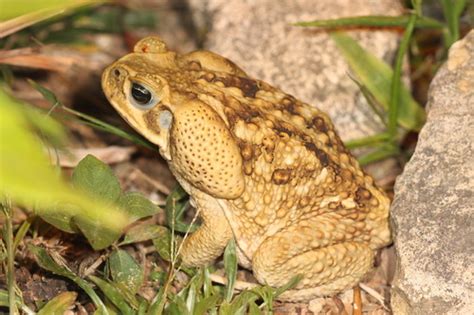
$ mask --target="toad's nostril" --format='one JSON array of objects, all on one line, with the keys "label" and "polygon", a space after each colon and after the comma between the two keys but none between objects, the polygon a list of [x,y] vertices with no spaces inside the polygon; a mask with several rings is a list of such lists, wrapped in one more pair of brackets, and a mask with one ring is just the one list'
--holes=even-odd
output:
[{"label": "toad's nostril", "polygon": [[121,71],[117,68],[116,68],[112,71],[113,75],[117,78],[120,77],[121,73]]}]

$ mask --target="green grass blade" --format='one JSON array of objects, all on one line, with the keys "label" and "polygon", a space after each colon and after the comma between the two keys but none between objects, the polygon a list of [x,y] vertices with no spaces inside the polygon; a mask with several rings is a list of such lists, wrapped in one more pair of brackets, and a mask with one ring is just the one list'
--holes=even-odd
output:
[{"label": "green grass blade", "polygon": [[400,153],[399,148],[393,145],[383,145],[383,146],[374,150],[374,151],[367,154],[358,158],[359,164],[362,166],[367,165],[373,162],[385,159],[394,156],[398,155]]},{"label": "green grass blade", "polygon": [[408,47],[415,25],[417,18],[417,14],[412,14],[409,20],[401,42],[398,50],[391,83],[390,96],[389,110],[388,115],[388,133],[393,141],[395,139],[397,131],[398,116],[400,109],[402,105],[400,102],[401,95],[400,91],[401,87],[401,74],[404,57],[407,51]]},{"label": "green grass blade", "polygon": [[[359,80],[370,92],[375,98],[379,104],[383,105],[384,109],[388,110],[390,102],[391,84],[393,75],[393,71],[390,66],[362,48],[357,42],[349,36],[341,32],[332,32],[331,36],[344,56],[352,70]],[[425,113],[422,107],[415,101],[406,87],[402,85],[399,92],[400,101],[399,104],[397,122],[405,129],[410,130],[419,131],[425,120]]]},{"label": "green grass blade", "polygon": [[114,285],[104,280],[97,277],[90,275],[89,279],[97,285],[108,299],[119,309],[122,314],[127,315],[131,315],[135,314],[134,310],[128,304],[125,298],[121,294],[121,293],[118,289],[114,287]]},{"label": "green grass blade", "polygon": [[303,277],[303,275],[299,275],[295,276],[287,283],[281,287],[277,288],[275,291],[275,298],[277,297],[286,291],[289,290],[293,289],[302,279]]},{"label": "green grass blade", "polygon": [[225,301],[230,302],[233,296],[235,283],[237,275],[237,266],[236,245],[235,240],[231,239],[227,245],[224,254],[224,264],[226,275],[227,280],[227,284],[225,288]]},{"label": "green grass blade", "polygon": [[162,286],[153,300],[148,310],[147,315],[161,315],[163,312],[166,301],[166,287]]},{"label": "green grass blade", "polygon": [[80,119],[82,122],[95,128],[118,136],[128,140],[132,142],[143,146],[149,149],[156,150],[156,146],[152,144],[143,138],[126,132],[114,126],[88,115],[72,109],[65,106],[60,107],[66,112]]},{"label": "green grass blade", "polygon": [[[378,16],[375,15],[371,16],[362,16],[342,18],[335,19],[319,20],[304,22],[299,22],[292,24],[296,26],[311,27],[331,28],[354,27],[406,27],[410,17],[408,16]],[[418,20],[415,27],[424,28],[430,28],[441,29],[445,26],[441,22],[427,17],[423,17]]]},{"label": "green grass blade", "polygon": [[198,293],[196,288],[196,284],[194,281],[190,283],[189,288],[187,293],[186,302],[185,300],[186,307],[189,313],[190,314],[194,314],[195,307]]},{"label": "green grass blade", "polygon": [[466,0],[441,0],[441,4],[443,9],[443,13],[448,26],[447,29],[448,34],[447,37],[447,41],[446,45],[448,49],[454,42],[458,40],[460,36],[459,29],[459,20],[460,16],[466,5]]},{"label": "green grass blade", "polygon": [[59,101],[54,93],[50,90],[44,87],[32,80],[27,80],[32,86],[34,88],[42,94],[45,99],[51,103],[53,109],[58,106],[67,114],[67,118],[71,119],[75,119],[80,122],[84,124],[88,125],[96,129],[100,130],[116,135],[139,145],[141,145],[149,149],[156,150],[156,146],[151,143],[142,137],[134,134],[131,134],[89,115],[88,115],[67,107]]},{"label": "green grass blade", "polygon": [[353,149],[361,147],[370,146],[376,146],[390,139],[387,133],[382,133],[380,134],[379,134],[362,138],[348,141],[344,143],[347,148],[349,149]]},{"label": "green grass blade", "polygon": [[193,315],[202,315],[206,314],[209,310],[214,308],[219,300],[220,296],[217,294],[215,294],[208,297],[204,298],[197,303],[194,309],[194,311]]}]

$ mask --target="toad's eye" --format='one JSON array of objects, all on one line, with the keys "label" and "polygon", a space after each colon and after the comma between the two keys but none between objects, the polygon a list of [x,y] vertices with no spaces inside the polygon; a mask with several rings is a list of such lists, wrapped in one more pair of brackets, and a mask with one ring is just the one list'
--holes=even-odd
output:
[{"label": "toad's eye", "polygon": [[145,110],[150,109],[156,105],[159,101],[159,98],[154,95],[151,90],[142,84],[133,82],[131,88],[130,95],[130,99],[132,104],[139,109]]}]

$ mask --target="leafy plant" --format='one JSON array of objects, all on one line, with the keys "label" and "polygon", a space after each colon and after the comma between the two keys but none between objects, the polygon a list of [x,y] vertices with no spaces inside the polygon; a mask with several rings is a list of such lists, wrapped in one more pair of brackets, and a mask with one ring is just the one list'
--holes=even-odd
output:
[{"label": "leafy plant", "polygon": [[52,212],[37,211],[40,216],[46,221],[59,229],[69,233],[73,233],[81,231],[95,250],[103,249],[114,243],[121,235],[125,226],[132,223],[137,220],[157,213],[158,209],[154,204],[140,194],[131,192],[125,193],[121,192],[120,184],[115,176],[109,166],[99,160],[92,155],[88,155],[84,159],[80,161],[73,173],[72,180],[72,184],[77,190],[84,191],[97,198],[104,201],[109,208],[119,209],[108,213],[106,209],[100,209],[106,214],[113,216],[119,211],[124,211],[123,216],[129,218],[123,224],[120,229],[110,229],[103,225],[101,221],[90,220],[87,218],[73,215],[69,212],[63,212],[59,210],[69,207],[61,203],[56,206],[56,211]]}]

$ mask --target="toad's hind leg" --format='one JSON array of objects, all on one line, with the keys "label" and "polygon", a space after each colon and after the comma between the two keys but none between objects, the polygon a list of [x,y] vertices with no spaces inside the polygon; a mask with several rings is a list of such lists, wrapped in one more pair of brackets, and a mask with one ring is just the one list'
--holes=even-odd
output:
[{"label": "toad's hind leg", "polygon": [[330,237],[338,234],[338,228],[344,230],[344,225],[337,225],[330,233],[321,229],[324,222],[319,221],[310,227],[290,227],[268,238],[261,244],[253,258],[253,269],[255,277],[261,282],[276,287],[283,286],[295,276],[302,275],[302,279],[294,289],[285,292],[278,299],[292,301],[307,300],[321,296],[332,295],[356,285],[371,268],[373,264],[374,252],[366,243],[354,240],[336,241]]}]

